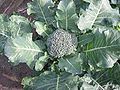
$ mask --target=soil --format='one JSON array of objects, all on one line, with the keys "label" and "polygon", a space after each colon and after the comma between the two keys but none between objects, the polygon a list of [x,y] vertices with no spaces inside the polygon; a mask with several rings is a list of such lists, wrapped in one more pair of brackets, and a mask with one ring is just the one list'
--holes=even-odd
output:
[{"label": "soil", "polygon": [[[7,57],[6,57],[2,55],[0,55],[0,90],[23,90],[23,86],[21,85],[21,81],[23,77],[30,76],[32,76],[33,71],[25,64],[20,64],[16,66],[11,65],[11,63],[9,63]],[[0,0],[0,14],[9,14],[9,15],[13,13],[13,12],[17,12],[17,13],[26,17],[30,17],[26,14],[27,5],[27,1],[28,2],[32,0]]]},{"label": "soil", "polygon": [[16,66],[11,65],[8,61],[8,59],[4,56],[0,56],[0,90],[23,90],[22,87],[24,86],[21,85],[21,81],[23,77],[30,76],[31,76],[33,71],[29,69],[29,67],[25,64],[20,64]]}]

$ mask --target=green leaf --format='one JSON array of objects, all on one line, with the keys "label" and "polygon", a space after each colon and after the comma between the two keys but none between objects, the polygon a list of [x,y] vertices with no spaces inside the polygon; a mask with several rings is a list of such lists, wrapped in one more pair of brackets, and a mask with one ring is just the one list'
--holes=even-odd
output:
[{"label": "green leaf", "polygon": [[94,37],[92,42],[90,42],[87,46],[87,50],[84,51],[85,55],[87,55],[89,61],[91,65],[93,65],[94,67],[98,67],[96,66],[100,67],[109,68],[113,67],[114,63],[116,63],[116,62],[118,59],[120,52],[120,32],[119,32],[115,30],[99,29],[98,28],[94,34]]},{"label": "green leaf", "polygon": [[17,36],[19,37],[13,38],[9,38],[6,43],[5,48],[5,55],[8,57],[9,61],[14,63],[15,65],[19,63],[25,63],[23,62],[27,63],[28,66],[32,68],[33,68],[34,64],[34,63],[37,58],[36,58],[39,53],[43,53],[41,45],[40,46],[40,43],[38,47],[32,40],[32,34],[28,34],[26,35],[25,35],[21,37]]},{"label": "green leaf", "polygon": [[93,0],[82,0],[89,3]]},{"label": "green leaf", "polygon": [[120,4],[120,1],[118,0],[110,0],[111,2],[111,4]]},{"label": "green leaf", "polygon": [[86,2],[82,0],[73,0],[75,4],[76,10],[77,15],[80,16],[80,14],[82,14],[86,9],[87,7],[88,9],[89,3]]},{"label": "green leaf", "polygon": [[119,88],[120,82],[120,75],[119,77],[120,69],[120,64],[118,63],[116,63],[112,68],[100,70],[101,71],[91,71],[91,74],[87,76],[84,76],[82,79],[83,83],[81,87],[82,88],[84,88],[84,90],[89,90],[87,89],[92,90],[119,90],[120,86]]},{"label": "green leaf", "polygon": [[78,18],[75,10],[75,5],[73,1],[74,0],[63,0],[59,3],[58,7],[58,11],[57,9],[56,16],[57,14],[56,19],[57,19],[59,24],[61,28],[63,28],[67,30],[69,29],[73,30],[77,29],[77,27],[76,22]]},{"label": "green leaf", "polygon": [[36,61],[35,66],[35,70],[37,71],[41,71],[47,62],[49,57],[47,54],[47,52],[45,52],[44,56],[42,56]]},{"label": "green leaf", "polygon": [[41,21],[39,22],[43,22],[48,25],[52,22],[54,21],[53,13],[50,11],[49,7],[53,5],[53,3],[49,0],[32,0],[32,2],[28,3],[28,7],[27,11],[28,15],[32,15],[35,16],[35,19]]},{"label": "green leaf", "polygon": [[43,36],[47,36],[46,35],[48,36],[47,32],[47,28],[45,24],[41,22],[37,21],[34,23],[34,27],[36,28],[36,31],[39,35]]},{"label": "green leaf", "polygon": [[103,86],[98,83],[95,79],[90,76],[90,75],[87,74],[81,78],[81,82],[82,82],[80,89],[81,90],[107,90],[103,88]]},{"label": "green leaf", "polygon": [[120,64],[118,63],[116,63],[112,68],[99,70],[100,71],[92,71],[88,74],[84,75],[81,79],[80,77],[81,84],[80,88],[84,90],[119,90],[120,80],[120,75],[119,77],[120,69]]},{"label": "green leaf", "polygon": [[[31,33],[32,29],[30,25],[30,22],[26,19],[28,18],[22,17],[24,16],[12,15],[12,16],[8,18],[7,15],[5,18],[5,15],[0,15],[0,19],[1,17],[0,22],[1,24],[0,25],[1,29],[0,27],[0,34],[6,37],[14,37],[23,35],[25,33]],[[6,19],[8,20],[5,20]]]},{"label": "green leaf", "polygon": [[76,54],[75,56],[67,58],[62,58],[58,59],[59,61],[58,65],[60,68],[60,69],[64,70],[65,68],[65,71],[70,73],[77,74],[81,74],[82,72],[82,66],[83,62],[81,58],[81,55],[80,54]]},{"label": "green leaf", "polygon": [[84,81],[81,87],[81,90],[105,90],[103,89],[102,89],[98,86],[100,85],[94,84],[96,85],[90,85],[89,83],[85,82]]},{"label": "green leaf", "polygon": [[[33,78],[34,79],[29,82],[32,83],[28,86],[32,89],[28,89],[31,90],[78,90],[77,85],[78,78],[79,77],[75,76],[70,75],[72,74],[66,73],[65,72],[60,75],[55,74],[57,73],[51,72],[44,72],[46,73],[42,73],[40,76]],[[24,85],[26,84],[24,83],[23,83]]]},{"label": "green leaf", "polygon": [[25,77],[22,79],[22,83],[20,84],[27,86],[29,86],[30,82],[32,79],[32,77]]},{"label": "green leaf", "polygon": [[115,64],[112,68],[108,69],[104,69],[100,71],[94,72],[93,72],[91,76],[93,77],[95,81],[96,81],[101,85],[103,85],[101,86],[108,84],[106,83],[111,83],[116,85],[120,85],[120,74],[119,76],[120,72],[120,64],[119,63],[115,63]]},{"label": "green leaf", "polygon": [[7,37],[9,37],[11,35],[10,32],[9,28],[8,17],[2,14],[0,16],[0,35]]},{"label": "green leaf", "polygon": [[3,50],[7,39],[8,38],[2,35],[0,35],[0,53],[3,53]]},{"label": "green leaf", "polygon": [[94,36],[93,33],[89,33],[91,34],[84,34],[79,36],[79,42],[77,42],[81,45],[85,45],[91,42],[92,41]]},{"label": "green leaf", "polygon": [[115,30],[116,28],[119,32],[120,30],[120,23],[119,21],[116,27],[115,25]]},{"label": "green leaf", "polygon": [[32,29],[30,25],[30,23],[27,19],[27,18],[21,16],[15,15],[11,15],[13,16],[9,17],[5,15],[2,15],[1,13],[0,18],[0,42],[1,40],[0,45],[0,53],[2,51],[3,53],[3,49],[6,42],[7,38],[13,37],[13,38],[17,36],[20,36],[26,33],[31,33]]},{"label": "green leaf", "polygon": [[81,16],[80,17],[77,24],[79,29],[82,30],[89,28],[90,29],[93,27],[91,26],[97,25],[110,26],[108,27],[116,25],[116,23],[120,20],[120,16],[118,12],[116,10],[112,9],[110,5],[109,0],[92,0],[90,4],[88,9],[87,9],[85,13],[81,14],[83,15]]},{"label": "green leaf", "polygon": [[12,37],[21,36],[24,34],[33,32],[32,31],[32,27],[31,29],[30,23],[28,19],[22,16],[14,15],[13,14],[10,18],[9,25],[9,27]]}]

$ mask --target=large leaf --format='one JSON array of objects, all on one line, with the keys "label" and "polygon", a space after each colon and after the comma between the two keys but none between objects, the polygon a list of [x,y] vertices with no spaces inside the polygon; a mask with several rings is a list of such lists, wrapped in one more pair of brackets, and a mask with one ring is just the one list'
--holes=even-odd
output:
[{"label": "large leaf", "polygon": [[36,45],[32,40],[32,34],[28,34],[26,35],[25,35],[21,37],[19,36],[15,38],[9,38],[6,43],[5,48],[5,53],[4,51],[5,55],[9,58],[9,61],[14,63],[15,65],[22,62],[23,64],[23,62],[27,63],[29,67],[33,68],[34,64],[36,61],[37,60],[38,60],[40,56],[39,55],[38,57],[39,53],[44,53],[42,50],[43,48],[41,44],[42,44],[44,43],[40,43],[40,40],[38,45]]},{"label": "large leaf", "polygon": [[88,75],[86,75],[81,78],[81,83],[80,90],[105,90],[101,85]]},{"label": "large leaf", "polygon": [[87,48],[88,49],[84,51],[87,56],[90,63],[92,65],[95,67],[99,66],[100,67],[108,68],[113,67],[114,64],[118,59],[120,52],[120,32],[119,32],[115,30],[99,29],[94,33],[94,36],[93,41],[88,44]]},{"label": "large leaf", "polygon": [[7,37],[9,37],[11,35],[10,32],[9,28],[8,17],[2,14],[0,16],[0,35]]},{"label": "large leaf", "polygon": [[53,5],[53,2],[52,4],[50,0],[32,0],[32,2],[28,3],[28,7],[27,11],[28,15],[29,15],[33,14],[35,17],[35,19],[45,23],[48,25],[50,25],[48,24],[54,21],[53,13],[50,11],[49,7]]},{"label": "large leaf", "polygon": [[88,9],[86,11],[82,16],[81,15],[77,24],[79,29],[82,30],[89,28],[90,28],[91,30],[92,26],[97,25],[103,25],[110,26],[114,25],[120,20],[120,16],[118,12],[116,10],[112,9],[110,5],[109,0],[91,0],[91,2]]},{"label": "large leaf", "polygon": [[[108,76],[112,73],[110,73],[104,77],[104,75],[106,72],[104,74],[104,72],[100,74],[99,72],[96,72],[96,76],[94,75],[92,79],[91,75],[86,75],[81,78],[80,87],[79,85],[80,89],[81,90],[119,90],[120,86],[119,88],[119,84],[114,84],[111,79],[111,82],[109,78],[109,81],[107,80],[106,82],[106,78],[107,79],[110,77]],[[103,77],[105,78],[101,79],[101,81],[96,80],[102,78]],[[95,79],[94,79],[97,75],[98,77]],[[112,78],[113,80],[115,79],[113,78]],[[103,83],[105,84],[102,84]]]},{"label": "large leaf", "polygon": [[93,40],[94,35],[92,34],[94,33],[91,33],[89,34],[80,35],[79,38],[79,42],[77,42],[81,45],[85,45]]},{"label": "large leaf", "polygon": [[0,15],[0,40],[1,38],[0,47],[0,51],[3,51],[4,45],[6,42],[7,38],[11,37],[15,38],[13,37],[20,36],[26,33],[30,33],[32,30],[31,25],[30,27],[30,22],[24,17],[16,15],[12,15],[10,18],[4,15]]},{"label": "large leaf", "polygon": [[82,66],[83,62],[81,58],[81,55],[80,54],[76,54],[75,56],[68,58],[60,58],[59,61],[58,65],[60,68],[60,69],[64,70],[64,68],[66,72],[69,72],[75,74],[81,74],[82,72]]},{"label": "large leaf", "polygon": [[83,11],[85,11],[87,7],[88,9],[89,4],[90,3],[88,3],[83,0],[73,0],[75,4],[76,8],[76,12],[79,17],[81,13],[82,15]]},{"label": "large leaf", "polygon": [[76,14],[75,8],[75,4],[74,4],[73,0],[63,0],[59,3],[58,8],[58,9],[56,13],[57,17],[55,18],[57,19],[59,24],[61,28],[63,28],[67,30],[70,29],[75,30],[77,27],[76,22],[78,18]]},{"label": "large leaf", "polygon": [[[8,23],[6,21],[8,20],[4,20],[7,18],[3,15],[0,15],[0,53],[2,53],[4,48],[4,46],[9,34],[9,31],[7,31],[8,29]],[[7,26],[7,27],[6,28],[6,26]]]},{"label": "large leaf", "polygon": [[120,74],[119,76],[120,72],[120,64],[118,63],[116,63],[113,68],[108,69],[104,69],[100,71],[95,72],[97,71],[93,71],[92,70],[91,75],[85,76],[82,78],[83,83],[81,87],[82,88],[84,88],[84,90],[119,90],[120,86],[119,88],[120,82]]},{"label": "large leaf", "polygon": [[29,33],[33,32],[32,31],[32,27],[31,29],[30,23],[28,19],[22,16],[14,15],[13,14],[10,18],[9,25],[9,27],[11,34],[12,37],[21,36],[24,34]]},{"label": "large leaf", "polygon": [[110,0],[111,6],[114,8],[119,10],[119,14],[120,12],[120,0]]},{"label": "large leaf", "polygon": [[[44,73],[39,76],[32,79],[31,78],[31,82],[28,78],[24,79],[23,80],[22,84],[24,85],[28,85],[29,87],[29,88],[25,90],[78,90],[77,85],[78,78],[79,77],[75,76],[70,75],[72,74],[66,73],[65,72],[60,75],[55,74],[57,73],[51,72],[46,72]],[[27,80],[29,80],[29,84],[28,82],[26,83]]]},{"label": "large leaf", "polygon": [[105,84],[110,83],[120,85],[120,74],[119,76],[120,72],[120,64],[118,63],[116,63],[113,68],[101,70],[101,71],[94,72],[93,71],[92,76],[96,82],[97,82],[101,85],[107,85]]},{"label": "large leaf", "polygon": [[32,29],[30,25],[30,23],[27,18],[20,16],[16,15],[12,15],[9,19],[8,17],[4,15],[0,15],[0,24],[1,22],[0,27],[1,27],[0,30],[0,34],[7,37],[14,37],[23,35],[25,33],[31,33]]}]

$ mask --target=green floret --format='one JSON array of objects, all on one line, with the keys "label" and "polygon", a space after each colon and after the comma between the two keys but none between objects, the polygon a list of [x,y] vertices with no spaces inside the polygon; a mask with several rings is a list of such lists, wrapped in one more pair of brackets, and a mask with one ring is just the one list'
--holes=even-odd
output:
[{"label": "green floret", "polygon": [[70,33],[63,30],[63,29],[59,29],[55,31],[48,37],[47,42],[48,52],[51,56],[55,57],[59,57],[57,58],[62,57],[65,55],[68,55],[75,52],[76,51],[77,43],[77,38],[74,34],[70,34]]}]

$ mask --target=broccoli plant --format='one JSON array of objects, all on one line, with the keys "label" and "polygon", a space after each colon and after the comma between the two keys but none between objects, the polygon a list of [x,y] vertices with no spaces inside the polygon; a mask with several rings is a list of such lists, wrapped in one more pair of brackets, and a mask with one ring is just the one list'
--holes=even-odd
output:
[{"label": "broccoli plant", "polygon": [[[120,30],[119,32],[120,26],[119,24],[120,20],[120,16],[118,8],[113,8],[110,3],[110,1],[116,1],[114,0],[33,0],[27,4],[28,8],[27,9],[27,14],[33,17],[33,19],[31,22],[23,16],[17,15],[6,16],[8,15],[0,15],[0,41],[0,54],[5,54],[8,58],[10,63],[14,65],[18,65],[20,63],[26,63],[31,69],[37,71],[34,73],[35,77],[27,77],[23,78],[22,83],[25,90],[120,90],[120,65],[119,61],[120,55]],[[32,31],[33,29],[37,34],[35,37]]]}]

